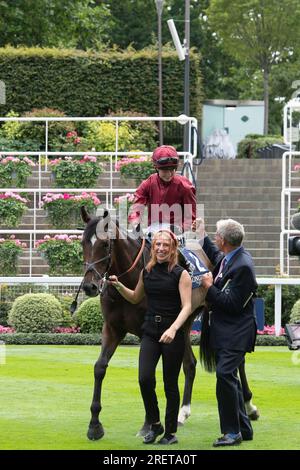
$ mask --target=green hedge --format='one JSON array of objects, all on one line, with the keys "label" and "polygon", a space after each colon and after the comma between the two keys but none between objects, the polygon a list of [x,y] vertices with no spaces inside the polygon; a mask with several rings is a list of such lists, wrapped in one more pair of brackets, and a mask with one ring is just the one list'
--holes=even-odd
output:
[{"label": "green hedge", "polygon": [[[2,105],[1,110],[2,116],[12,109],[20,114],[33,108],[51,107],[61,109],[69,116],[100,116],[119,109],[143,112],[151,116],[158,115],[158,89],[157,54],[155,50],[130,51],[118,52],[114,50],[101,53],[59,49],[25,48],[0,47],[0,61],[1,79],[6,85],[6,105]],[[162,58],[163,70],[163,111],[165,116],[175,116],[183,113],[184,75],[184,63],[179,61],[176,52],[163,52]],[[199,62],[199,56],[191,51],[190,58],[190,115],[199,116],[201,97],[201,82]]]},{"label": "green hedge", "polygon": [[245,138],[239,142],[237,151],[238,153],[237,158],[260,158],[260,156],[257,152],[258,149],[273,145],[274,144],[283,144],[283,137],[276,135],[269,135],[265,136],[256,134],[250,134],[245,136]]},{"label": "green hedge", "polygon": [[[37,334],[32,333],[28,334],[24,333],[14,333],[10,334],[0,334],[0,340],[7,344],[33,344],[66,345],[101,345],[101,334],[84,334],[80,333],[72,334],[56,333],[58,334],[48,333],[43,333]],[[267,335],[257,335],[256,345],[261,346],[287,346],[286,338],[284,336],[278,337]],[[139,345],[139,338],[131,334],[127,334],[122,341],[121,345]],[[191,335],[191,345],[199,345],[200,335]]]},{"label": "green hedge", "polygon": [[[282,285],[282,316],[281,320],[282,326],[290,322],[290,317],[293,306],[298,299],[300,299],[300,286],[292,285]],[[274,316],[275,294],[275,285],[259,285],[257,292],[257,297],[262,297],[265,302],[265,325],[274,325]]]}]

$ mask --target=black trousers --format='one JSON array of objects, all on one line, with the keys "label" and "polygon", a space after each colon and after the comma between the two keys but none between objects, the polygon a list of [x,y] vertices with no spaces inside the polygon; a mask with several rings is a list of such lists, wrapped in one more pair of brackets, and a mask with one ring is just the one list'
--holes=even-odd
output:
[{"label": "black trousers", "polygon": [[252,426],[246,413],[244,403],[241,384],[238,378],[238,367],[244,361],[245,352],[241,351],[227,350],[221,349],[216,351],[216,378],[217,376],[216,393],[217,397],[221,431],[223,434],[230,433],[241,433],[248,436],[253,434]]},{"label": "black trousers", "polygon": [[[156,386],[155,370],[160,357],[162,357],[164,389],[166,398],[165,429],[166,433],[175,433],[177,430],[177,424],[180,402],[180,397],[178,383],[178,378],[183,360],[184,350],[184,336],[183,332],[179,330],[171,343],[167,344],[158,342],[161,335],[168,327],[164,328],[160,325],[153,325],[151,335],[145,333],[142,339],[141,343],[139,359],[139,383],[146,414],[146,421],[150,424],[156,423],[160,421],[160,415],[157,397],[155,390]],[[158,332],[152,332],[155,327]]]}]

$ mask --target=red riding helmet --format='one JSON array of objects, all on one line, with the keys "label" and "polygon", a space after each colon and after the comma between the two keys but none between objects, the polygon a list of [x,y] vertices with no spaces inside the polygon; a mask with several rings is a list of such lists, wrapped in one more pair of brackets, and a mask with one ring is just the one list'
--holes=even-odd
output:
[{"label": "red riding helmet", "polygon": [[176,150],[173,146],[163,145],[155,149],[152,155],[152,160],[155,167],[155,168],[159,169],[170,168],[177,168],[179,163],[179,157]]}]

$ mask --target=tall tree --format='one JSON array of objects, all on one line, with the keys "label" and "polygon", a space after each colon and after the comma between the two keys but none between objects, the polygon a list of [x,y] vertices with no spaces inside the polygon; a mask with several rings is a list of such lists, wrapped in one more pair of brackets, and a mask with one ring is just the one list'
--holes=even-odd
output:
[{"label": "tall tree", "polygon": [[83,49],[92,48],[96,48],[102,43],[108,41],[108,34],[110,23],[110,14],[105,4],[98,4],[93,0],[14,0],[12,8],[12,2],[8,0],[1,0],[0,5],[0,47],[9,44],[15,46],[23,45],[28,46],[37,46],[50,47],[54,46],[75,47]]},{"label": "tall tree", "polygon": [[156,8],[154,0],[123,0],[119,1],[113,0],[103,0],[109,9],[113,19],[113,24],[110,33],[110,43],[117,45],[124,49],[131,45],[138,50],[150,45],[157,34],[157,29]]},{"label": "tall tree", "polygon": [[265,107],[264,126],[264,132],[268,134],[269,102],[269,83],[272,66],[286,60],[300,44],[300,32],[299,28],[300,16],[300,0],[211,0],[207,12],[209,21],[213,29],[223,41],[226,51],[243,63],[250,66],[253,70],[260,69],[263,74],[263,91]]}]

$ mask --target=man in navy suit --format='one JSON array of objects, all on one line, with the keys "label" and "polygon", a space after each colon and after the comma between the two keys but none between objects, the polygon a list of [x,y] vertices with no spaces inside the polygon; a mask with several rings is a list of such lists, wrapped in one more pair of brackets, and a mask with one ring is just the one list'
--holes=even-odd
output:
[{"label": "man in navy suit", "polygon": [[242,243],[245,234],[243,226],[234,219],[219,220],[216,225],[215,245],[205,233],[203,244],[203,250],[215,267],[212,273],[205,274],[202,279],[202,285],[207,289],[206,300],[210,306],[210,346],[215,351],[217,384],[216,389],[221,431],[224,435],[212,443],[214,447],[235,445],[240,444],[242,440],[253,440],[253,430],[245,409],[241,386],[238,376],[238,367],[244,360],[245,353],[253,351],[256,337],[256,326],[253,297],[257,288],[253,262],[250,254],[243,248]]}]

